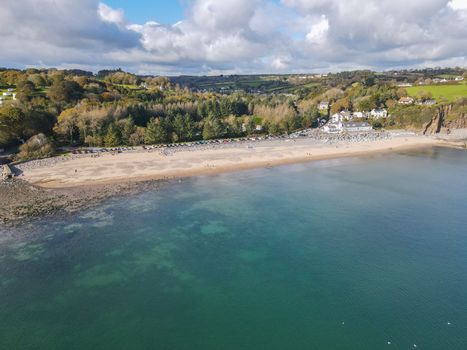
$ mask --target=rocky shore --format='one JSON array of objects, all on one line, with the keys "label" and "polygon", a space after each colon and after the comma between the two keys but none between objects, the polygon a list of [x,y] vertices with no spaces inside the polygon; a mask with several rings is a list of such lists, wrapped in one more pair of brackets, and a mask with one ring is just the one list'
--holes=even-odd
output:
[{"label": "rocky shore", "polygon": [[0,225],[6,225],[13,226],[20,223],[23,224],[28,221],[37,218],[52,215],[67,215],[90,208],[97,205],[107,199],[122,196],[140,193],[151,190],[157,190],[165,183],[161,181],[132,182],[108,185],[104,185],[84,187],[73,189],[47,189],[32,185],[26,181],[16,178],[11,180],[0,182]]}]

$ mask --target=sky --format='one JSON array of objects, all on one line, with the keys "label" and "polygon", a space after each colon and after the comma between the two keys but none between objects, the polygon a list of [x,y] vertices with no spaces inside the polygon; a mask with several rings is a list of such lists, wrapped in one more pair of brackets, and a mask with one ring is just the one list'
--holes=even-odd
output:
[{"label": "sky", "polygon": [[78,68],[94,71],[118,67],[137,74],[172,75],[186,74],[201,75],[271,73],[311,73],[361,69],[380,70],[445,66],[467,66],[467,0],[179,0],[2,0],[0,8],[0,66],[17,68],[34,67]]}]

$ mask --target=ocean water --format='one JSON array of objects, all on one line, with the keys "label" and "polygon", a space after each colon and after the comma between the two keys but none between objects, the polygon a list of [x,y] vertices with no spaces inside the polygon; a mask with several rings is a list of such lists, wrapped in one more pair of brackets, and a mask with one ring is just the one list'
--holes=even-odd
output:
[{"label": "ocean water", "polygon": [[46,219],[0,235],[0,349],[152,349],[165,350],[256,349],[400,349],[467,350],[467,152],[447,149],[430,149],[421,151],[334,160],[194,178],[172,183],[159,191],[109,201],[99,207],[65,219]]}]

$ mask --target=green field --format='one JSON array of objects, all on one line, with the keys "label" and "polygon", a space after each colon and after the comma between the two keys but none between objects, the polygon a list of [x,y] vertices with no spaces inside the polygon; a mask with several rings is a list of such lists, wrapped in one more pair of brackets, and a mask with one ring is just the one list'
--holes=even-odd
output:
[{"label": "green field", "polygon": [[447,99],[450,103],[461,97],[467,97],[467,85],[464,81],[462,84],[454,85],[436,85],[416,86],[410,87],[406,89],[409,95],[416,98],[420,91],[426,91],[431,93],[434,99],[435,99],[439,102],[443,99]]}]

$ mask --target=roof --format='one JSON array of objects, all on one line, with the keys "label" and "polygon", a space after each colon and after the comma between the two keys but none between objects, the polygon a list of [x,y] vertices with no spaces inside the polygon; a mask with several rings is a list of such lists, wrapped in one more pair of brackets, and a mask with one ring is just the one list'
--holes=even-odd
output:
[{"label": "roof", "polygon": [[367,127],[371,127],[371,125],[369,123],[365,122],[351,122],[347,123],[343,123],[343,126],[347,128],[356,128]]}]

